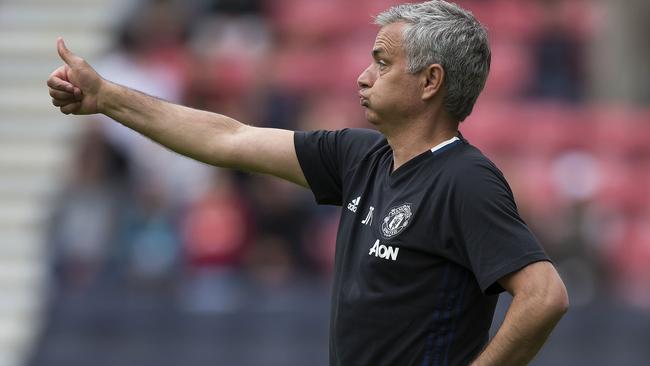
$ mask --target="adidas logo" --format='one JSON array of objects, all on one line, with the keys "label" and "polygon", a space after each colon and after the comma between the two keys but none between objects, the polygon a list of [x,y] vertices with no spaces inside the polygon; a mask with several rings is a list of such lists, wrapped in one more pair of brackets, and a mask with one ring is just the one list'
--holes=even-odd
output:
[{"label": "adidas logo", "polygon": [[347,206],[347,209],[355,213],[356,213],[358,206],[360,202],[361,197],[360,196],[350,202]]}]

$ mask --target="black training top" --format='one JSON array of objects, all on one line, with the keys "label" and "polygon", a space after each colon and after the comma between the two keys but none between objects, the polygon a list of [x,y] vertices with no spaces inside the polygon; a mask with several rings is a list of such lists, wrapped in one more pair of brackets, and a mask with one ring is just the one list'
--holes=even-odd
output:
[{"label": "black training top", "polygon": [[467,365],[486,344],[498,294],[503,291],[496,280],[533,262],[548,259],[531,232],[518,214],[511,190],[502,174],[493,163],[461,136],[435,151],[427,150],[392,172],[392,151],[383,135],[373,130],[347,129],[338,131],[295,132],[294,142],[301,168],[319,204],[343,205],[337,239],[330,326],[330,365],[347,366]]}]

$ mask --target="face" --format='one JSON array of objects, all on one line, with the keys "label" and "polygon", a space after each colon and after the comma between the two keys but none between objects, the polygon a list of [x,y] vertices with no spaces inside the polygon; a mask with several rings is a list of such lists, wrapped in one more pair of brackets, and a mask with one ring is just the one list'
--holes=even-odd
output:
[{"label": "face", "polygon": [[421,78],[408,72],[405,52],[403,45],[403,39],[404,23],[395,23],[382,27],[377,36],[372,51],[373,62],[362,72],[358,79],[360,101],[365,110],[367,120],[379,127],[386,127],[408,120],[415,114],[420,113],[422,106],[422,83]]}]

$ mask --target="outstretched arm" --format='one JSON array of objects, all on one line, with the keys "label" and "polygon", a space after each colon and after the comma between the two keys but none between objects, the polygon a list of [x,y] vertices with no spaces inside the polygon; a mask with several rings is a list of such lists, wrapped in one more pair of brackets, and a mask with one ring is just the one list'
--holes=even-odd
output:
[{"label": "outstretched arm", "polygon": [[487,366],[508,365],[512,366],[527,365],[542,347],[552,330],[568,308],[568,296],[563,283],[552,264],[544,261],[530,264],[519,271],[504,277],[498,283],[514,296],[502,325],[495,336],[477,359],[473,362],[471,366]]},{"label": "outstretched arm", "polygon": [[110,82],[102,78],[85,60],[69,51],[60,37],[57,41],[57,50],[64,64],[49,76],[47,83],[53,104],[66,114],[88,114],[101,113],[179,153],[215,166],[239,169],[276,176],[306,187],[308,186],[297,158],[293,142],[293,131],[248,126],[226,116],[190,108],[170,103]]}]

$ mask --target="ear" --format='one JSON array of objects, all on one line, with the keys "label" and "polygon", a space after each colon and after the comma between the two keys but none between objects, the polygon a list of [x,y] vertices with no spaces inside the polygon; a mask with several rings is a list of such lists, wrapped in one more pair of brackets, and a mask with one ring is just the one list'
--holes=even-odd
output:
[{"label": "ear", "polygon": [[422,75],[424,79],[424,86],[422,94],[422,100],[429,100],[439,93],[442,88],[445,76],[445,72],[443,68],[440,64],[432,64],[427,67],[422,71]]}]

